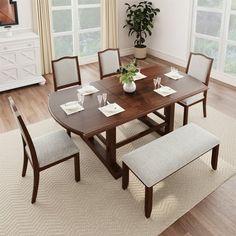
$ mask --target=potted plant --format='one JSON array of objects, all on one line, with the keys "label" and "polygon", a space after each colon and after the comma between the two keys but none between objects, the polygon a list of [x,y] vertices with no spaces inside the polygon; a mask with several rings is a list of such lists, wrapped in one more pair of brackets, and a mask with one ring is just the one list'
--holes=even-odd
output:
[{"label": "potted plant", "polygon": [[130,93],[134,92],[136,90],[136,86],[134,82],[134,77],[138,71],[137,67],[136,60],[134,60],[125,66],[121,66],[119,70],[118,71],[120,74],[119,78],[121,83],[123,84],[123,88],[125,92]]},{"label": "potted plant", "polygon": [[127,13],[126,23],[123,28],[128,27],[129,29],[128,35],[130,36],[134,34],[136,34],[136,38],[134,42],[135,53],[135,58],[139,59],[143,59],[146,58],[146,48],[145,41],[148,36],[151,36],[153,27],[154,27],[154,21],[155,17],[160,10],[161,9],[155,8],[154,9],[152,2],[147,1],[143,1],[138,4],[139,5],[135,4],[131,5],[128,3],[124,3],[127,7],[126,13]]}]

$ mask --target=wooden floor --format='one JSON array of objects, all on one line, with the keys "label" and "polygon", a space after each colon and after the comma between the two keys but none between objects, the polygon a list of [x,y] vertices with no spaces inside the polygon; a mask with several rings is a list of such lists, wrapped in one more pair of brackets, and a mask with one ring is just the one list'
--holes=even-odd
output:
[{"label": "wooden floor", "polygon": [[[233,177],[201,202],[167,229],[160,235],[167,236],[184,235],[188,236],[193,235],[213,235],[230,236],[236,235],[236,177]],[[7,97],[12,96],[24,117],[27,124],[31,124],[51,117],[47,107],[48,95],[53,89],[52,75],[46,75],[47,84],[43,86],[35,85],[10,91],[0,93],[0,133],[6,132],[16,128],[16,125],[8,104]],[[214,82],[210,82],[208,97],[208,104],[218,110],[236,119],[236,90],[233,89]],[[82,81],[83,84],[89,82],[99,79],[98,63],[80,66]],[[170,65],[171,64],[152,57],[150,57],[145,60],[139,62],[139,66],[143,67],[158,63]],[[123,63],[129,62],[131,57],[126,57],[122,59]],[[178,68],[182,70],[184,68]]]}]

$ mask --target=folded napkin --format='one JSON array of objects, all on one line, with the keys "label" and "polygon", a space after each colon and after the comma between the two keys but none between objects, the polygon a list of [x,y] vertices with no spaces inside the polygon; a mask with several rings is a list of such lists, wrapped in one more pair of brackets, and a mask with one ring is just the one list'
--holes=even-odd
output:
[{"label": "folded napkin", "polygon": [[77,91],[83,95],[88,95],[98,92],[99,90],[93,86],[89,85],[83,87],[82,88],[77,90]]},{"label": "folded napkin", "polygon": [[154,91],[162,96],[165,96],[163,97],[170,95],[174,93],[175,93],[177,92],[173,89],[167,86],[161,86],[163,87],[154,90]]},{"label": "folded napkin", "polygon": [[171,72],[173,71],[170,72],[165,74],[165,76],[166,76],[172,79],[176,80],[180,79],[184,77],[183,75],[179,74],[179,72]]},{"label": "folded napkin", "polygon": [[147,76],[139,72],[138,71],[134,77],[133,76],[134,81],[146,78]]},{"label": "folded napkin", "polygon": [[102,107],[98,108],[106,117],[110,117],[111,116],[119,113],[125,111],[125,110],[116,103],[111,103],[107,105]]},{"label": "folded napkin", "polygon": [[72,101],[70,102],[69,102],[65,104],[60,105],[60,107],[64,110],[67,115],[70,115],[77,112],[84,110],[84,108],[77,102],[79,101]]}]

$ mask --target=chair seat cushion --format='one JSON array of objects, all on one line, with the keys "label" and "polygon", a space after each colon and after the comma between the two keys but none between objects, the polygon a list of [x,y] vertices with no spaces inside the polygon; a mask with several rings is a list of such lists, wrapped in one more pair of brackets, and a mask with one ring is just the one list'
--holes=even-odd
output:
[{"label": "chair seat cushion", "polygon": [[219,139],[212,134],[196,125],[191,123],[145,145],[123,156],[123,161],[129,168],[147,187],[151,187],[176,171],[183,167],[187,164],[199,157],[214,147],[219,144]]},{"label": "chair seat cushion", "polygon": [[[72,156],[80,152],[79,151],[79,150],[72,140],[64,130],[59,130],[61,131],[52,132],[48,134],[38,137],[34,138],[33,141],[38,159],[39,165],[39,167],[42,167],[58,161],[70,156]],[[30,156],[30,152],[28,146],[26,146],[26,151],[29,156]]]},{"label": "chair seat cushion", "polygon": [[188,106],[194,103],[203,99],[204,99],[204,97],[203,93],[202,93],[195,95],[185,99],[179,102],[180,103],[184,105]]}]

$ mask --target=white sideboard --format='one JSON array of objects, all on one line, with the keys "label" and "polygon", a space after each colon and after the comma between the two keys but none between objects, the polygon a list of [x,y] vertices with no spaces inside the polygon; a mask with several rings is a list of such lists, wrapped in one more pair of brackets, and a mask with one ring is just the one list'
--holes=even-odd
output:
[{"label": "white sideboard", "polygon": [[41,64],[40,51],[39,38],[37,34],[29,32],[31,33],[16,34],[11,37],[0,37],[0,92],[20,87],[38,83],[43,84],[45,83],[45,79],[41,75]]}]

